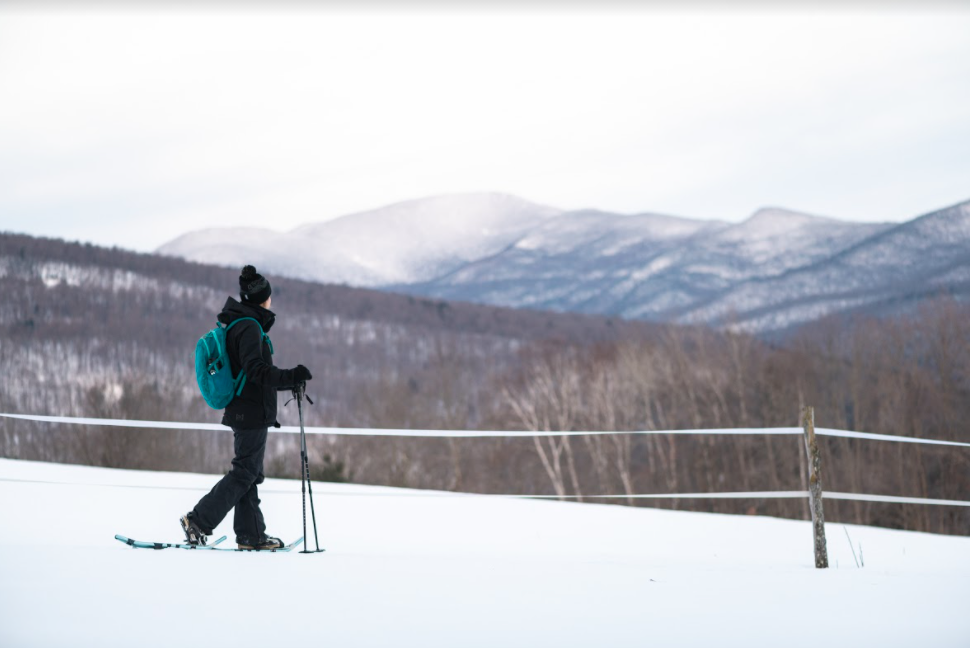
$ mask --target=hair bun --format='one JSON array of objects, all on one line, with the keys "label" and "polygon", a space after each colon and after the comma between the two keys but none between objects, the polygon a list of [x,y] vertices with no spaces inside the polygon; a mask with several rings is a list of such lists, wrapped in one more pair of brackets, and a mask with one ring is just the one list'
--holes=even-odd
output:
[{"label": "hair bun", "polygon": [[242,270],[241,276],[245,279],[250,279],[256,276],[257,274],[255,267],[251,265],[246,265]]}]

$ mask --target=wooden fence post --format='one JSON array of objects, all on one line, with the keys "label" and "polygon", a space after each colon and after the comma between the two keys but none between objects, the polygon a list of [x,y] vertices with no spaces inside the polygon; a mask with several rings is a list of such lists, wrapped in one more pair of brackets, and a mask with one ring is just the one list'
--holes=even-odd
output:
[{"label": "wooden fence post", "polygon": [[828,562],[824,523],[824,518],[819,451],[814,428],[814,408],[806,406],[802,410],[801,415],[807,453],[809,477],[809,491],[811,515],[813,524],[814,547],[816,568],[828,568]]}]

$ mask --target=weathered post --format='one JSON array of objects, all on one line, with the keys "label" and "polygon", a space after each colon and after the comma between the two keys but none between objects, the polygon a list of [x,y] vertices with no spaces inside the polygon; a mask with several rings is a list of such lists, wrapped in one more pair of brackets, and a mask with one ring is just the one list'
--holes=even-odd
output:
[{"label": "weathered post", "polygon": [[825,535],[820,463],[820,456],[814,428],[814,408],[806,406],[802,410],[802,425],[804,433],[808,460],[810,508],[813,525],[813,531],[816,568],[827,568],[828,564],[826,540]]}]

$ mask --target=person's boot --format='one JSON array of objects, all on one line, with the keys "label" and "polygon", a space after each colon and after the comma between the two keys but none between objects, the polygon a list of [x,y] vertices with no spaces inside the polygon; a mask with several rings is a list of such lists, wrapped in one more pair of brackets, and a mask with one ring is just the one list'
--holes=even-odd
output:
[{"label": "person's boot", "polygon": [[186,537],[186,542],[191,545],[206,545],[206,534],[196,522],[192,518],[192,514],[188,513],[180,518],[180,522]]},{"label": "person's boot", "polygon": [[268,536],[264,536],[261,540],[257,542],[250,541],[242,538],[237,538],[238,549],[246,550],[271,550],[283,548],[284,544],[280,539]]}]

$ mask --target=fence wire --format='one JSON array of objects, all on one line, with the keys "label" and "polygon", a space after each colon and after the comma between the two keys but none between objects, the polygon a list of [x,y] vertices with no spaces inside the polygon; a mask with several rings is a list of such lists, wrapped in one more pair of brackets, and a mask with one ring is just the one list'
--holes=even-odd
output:
[{"label": "fence wire", "polygon": [[[516,438],[579,436],[630,435],[800,435],[804,432],[801,427],[755,428],[726,428],[675,430],[596,431],[491,431],[469,430],[427,430],[371,428],[305,427],[305,434],[336,436],[375,436],[429,438]],[[212,423],[174,422],[50,416],[0,413],[0,417],[49,423],[149,429],[158,429],[200,431],[230,431],[226,425]],[[961,447],[970,447],[970,442],[962,442],[914,437],[908,437],[824,428],[815,428],[815,434],[825,436],[894,442]],[[269,429],[271,433],[299,433],[301,428],[294,426],[283,426]]]},{"label": "fence wire", "polygon": [[[494,431],[446,430],[420,430],[363,428],[304,427],[306,434],[342,436],[376,436],[434,438],[553,437],[628,434],[639,435],[803,435],[802,428],[734,428],[681,430],[607,431]],[[375,493],[334,491],[321,494],[328,496],[349,497],[458,497],[465,496],[516,499],[601,500],[686,499],[798,499],[810,497],[808,491],[763,491],[741,492],[609,494],[597,495],[554,495],[490,494],[455,492],[385,492]],[[231,431],[228,427],[217,424],[48,416],[0,413],[0,417],[46,423],[83,425],[162,430]],[[834,492],[825,491],[823,499],[970,507],[970,501]],[[961,447],[970,447],[970,443],[820,428],[815,428],[815,434],[822,436]],[[85,486],[161,489],[170,488],[163,486],[55,482],[0,477],[0,481]],[[271,432],[291,434],[300,432],[300,427],[284,426],[280,428],[270,428]],[[261,489],[263,493],[290,493],[282,490]],[[179,490],[208,490],[208,487],[197,489],[182,486]]]}]

